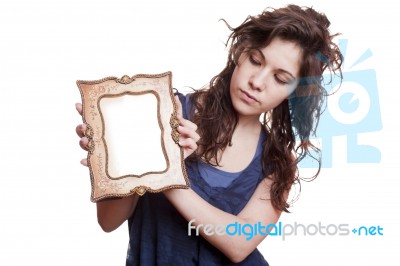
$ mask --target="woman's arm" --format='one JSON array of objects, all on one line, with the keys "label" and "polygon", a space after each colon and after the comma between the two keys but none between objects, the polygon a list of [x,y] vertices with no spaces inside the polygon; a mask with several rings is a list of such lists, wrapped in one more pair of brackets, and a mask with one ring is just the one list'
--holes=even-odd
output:
[{"label": "woman's arm", "polygon": [[[106,232],[110,232],[116,229],[123,223],[132,215],[137,203],[138,199],[138,195],[133,195],[127,197],[111,199],[107,199],[100,201],[96,203],[97,211],[97,216],[98,222],[101,228]],[[80,139],[79,144],[83,150],[87,150],[87,146],[89,141],[84,135],[86,128],[86,124],[81,124],[76,127],[76,132]],[[80,115],[82,115],[82,106],[80,103],[76,103],[76,108]],[[82,159],[81,162],[84,166],[88,166],[87,159]]]},{"label": "woman's arm", "polygon": [[[97,217],[100,227],[106,232],[110,232],[116,229],[132,215],[136,207],[139,197],[137,194],[126,197],[113,199],[108,199],[96,203],[97,209]],[[177,115],[180,125],[177,129],[180,134],[179,144],[183,149],[185,158],[195,151],[198,148],[196,143],[200,137],[196,132],[197,126],[188,120],[184,119],[182,116],[182,107],[179,100],[176,95],[175,99],[177,106]],[[76,132],[80,139],[79,143],[82,149],[87,150],[87,146],[89,141],[84,135],[87,125],[81,124],[76,127]],[[82,104],[76,104],[76,108],[80,115],[82,115]],[[87,159],[82,159],[81,162],[83,165],[88,166]]]},{"label": "woman's arm", "polygon": [[136,194],[130,196],[121,198],[113,199],[108,199],[96,203],[97,209],[97,216],[98,222],[103,231],[110,232],[116,229],[130,217],[133,213],[136,207],[139,198],[140,197]]},{"label": "woman's arm", "polygon": [[[163,192],[166,196],[175,207],[187,221],[193,221],[192,225],[199,228],[200,234],[210,243],[217,248],[229,258],[233,262],[237,263],[242,261],[252,252],[256,249],[256,248],[266,236],[258,233],[250,239],[245,235],[235,235],[231,236],[227,234],[210,234],[210,229],[203,227],[208,224],[214,226],[221,225],[225,225],[237,223],[241,225],[248,224],[252,225],[260,223],[262,225],[275,224],[279,219],[281,212],[274,209],[271,203],[269,193],[272,180],[265,178],[258,186],[244,209],[236,216],[225,212],[211,205],[190,189],[173,189]],[[208,230],[207,234],[204,230]],[[262,231],[265,232],[265,227]]]}]

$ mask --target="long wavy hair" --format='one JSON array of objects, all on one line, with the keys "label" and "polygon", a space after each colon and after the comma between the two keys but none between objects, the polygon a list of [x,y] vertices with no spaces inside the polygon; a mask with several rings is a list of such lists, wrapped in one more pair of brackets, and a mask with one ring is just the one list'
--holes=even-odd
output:
[{"label": "long wavy hair", "polygon": [[326,70],[342,78],[341,70],[342,56],[338,47],[332,40],[337,34],[332,35],[329,31],[330,22],[325,15],[316,11],[312,8],[289,5],[283,8],[276,9],[268,8],[259,15],[255,16],[250,16],[238,27],[232,28],[225,22],[231,31],[230,35],[226,44],[229,49],[228,61],[225,68],[211,80],[208,87],[196,91],[190,96],[196,111],[191,113],[193,122],[197,124],[200,137],[197,152],[191,155],[191,159],[201,159],[213,165],[219,165],[218,154],[230,144],[234,130],[238,122],[238,116],[232,104],[230,94],[230,83],[232,74],[237,64],[240,55],[253,49],[261,49],[267,46],[276,37],[296,43],[303,50],[300,71],[300,83],[291,95],[274,109],[263,114],[260,118],[267,137],[263,149],[262,163],[264,174],[273,180],[270,192],[272,205],[279,210],[288,212],[288,204],[286,197],[292,186],[300,181],[297,165],[306,155],[313,156],[318,162],[318,168],[314,178],[318,175],[321,167],[320,156],[315,157],[315,153],[320,154],[320,150],[310,142],[310,136],[314,135],[327,93],[323,85],[323,74]]}]

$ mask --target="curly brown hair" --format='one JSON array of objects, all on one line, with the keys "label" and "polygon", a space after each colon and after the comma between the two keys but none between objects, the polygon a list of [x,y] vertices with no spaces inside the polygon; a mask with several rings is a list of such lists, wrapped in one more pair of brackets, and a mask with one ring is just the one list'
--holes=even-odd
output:
[{"label": "curly brown hair", "polygon": [[[261,49],[267,46],[276,37],[296,43],[303,51],[301,64],[299,85],[290,96],[275,108],[262,115],[262,124],[267,137],[263,149],[262,163],[265,176],[269,176],[273,181],[270,190],[272,204],[276,209],[288,212],[289,205],[285,199],[293,184],[300,181],[297,165],[305,156],[315,153],[320,154],[320,150],[311,143],[309,139],[315,132],[327,93],[323,85],[323,74],[326,70],[341,77],[342,54],[332,39],[339,34],[332,35],[329,31],[330,22],[324,14],[316,11],[312,8],[292,5],[277,9],[269,8],[263,11],[260,15],[248,17],[240,26],[233,28],[226,24],[232,31],[226,44],[229,48],[229,54],[226,66],[217,76],[213,77],[209,84],[209,88],[196,91],[190,96],[196,111],[191,113],[193,122],[197,124],[201,139],[198,143],[198,149],[196,153],[192,154],[191,158],[202,159],[211,164],[218,165],[218,153],[226,148],[230,144],[233,133],[238,122],[238,116],[232,104],[229,89],[232,74],[242,53],[255,49]],[[320,156],[316,158],[319,165],[314,178],[320,173]],[[293,157],[293,151],[298,155]],[[296,145],[296,136],[299,141]]]}]

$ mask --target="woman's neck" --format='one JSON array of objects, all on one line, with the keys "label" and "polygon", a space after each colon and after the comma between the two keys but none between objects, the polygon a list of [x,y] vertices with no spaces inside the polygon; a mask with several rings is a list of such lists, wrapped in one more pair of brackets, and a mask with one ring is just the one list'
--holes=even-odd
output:
[{"label": "woman's neck", "polygon": [[260,129],[260,121],[258,116],[242,116],[240,117],[239,117],[237,125],[235,131],[237,130],[247,132],[254,132],[259,133]]},{"label": "woman's neck", "polygon": [[230,141],[229,146],[231,146],[236,142],[241,142],[244,140],[242,139],[254,138],[252,137],[258,138],[259,135],[261,130],[261,124],[258,118],[254,117],[239,117],[239,119],[233,133],[232,138]]},{"label": "woman's neck", "polygon": [[219,162],[218,168],[225,171],[230,172],[238,172],[243,170],[250,164],[253,159],[256,152],[257,146],[259,139],[261,131],[261,122],[257,119],[239,119],[238,123],[234,131],[229,145],[219,152],[218,156]]}]

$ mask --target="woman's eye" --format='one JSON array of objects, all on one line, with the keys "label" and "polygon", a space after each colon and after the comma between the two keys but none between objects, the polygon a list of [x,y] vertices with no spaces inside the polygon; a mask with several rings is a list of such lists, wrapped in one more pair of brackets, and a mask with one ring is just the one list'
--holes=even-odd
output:
[{"label": "woman's eye", "polygon": [[254,65],[258,65],[257,66],[261,65],[260,61],[255,58],[255,56],[251,55],[249,57],[250,62]]},{"label": "woman's eye", "polygon": [[277,75],[275,75],[275,80],[280,84],[288,84],[289,82],[284,79],[281,78]]}]

